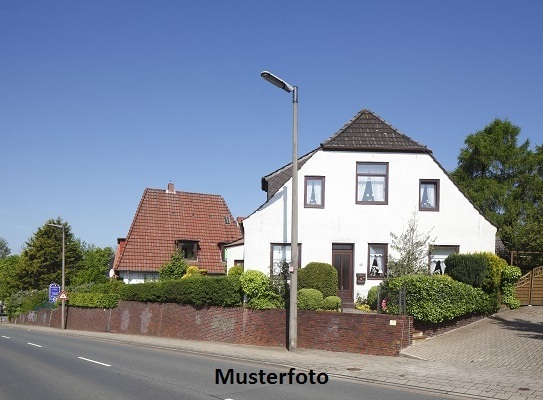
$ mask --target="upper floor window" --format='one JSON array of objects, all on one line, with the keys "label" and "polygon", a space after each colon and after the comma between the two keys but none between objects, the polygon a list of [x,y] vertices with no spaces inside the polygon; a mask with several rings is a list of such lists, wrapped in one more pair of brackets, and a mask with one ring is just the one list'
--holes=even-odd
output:
[{"label": "upper floor window", "polygon": [[419,182],[419,211],[439,211],[439,180],[422,180],[422,178]]},{"label": "upper floor window", "polygon": [[183,258],[187,259],[188,260],[197,260],[198,258],[198,243],[197,241],[179,240],[177,241],[176,242],[176,248],[182,252]]},{"label": "upper floor window", "polygon": [[368,246],[368,279],[384,278],[386,275],[388,244],[371,244],[371,242]]},{"label": "upper floor window", "polygon": [[360,204],[387,204],[388,200],[388,163],[361,162],[357,162],[357,177],[356,202]]},{"label": "upper floor window", "polygon": [[304,193],[304,206],[307,208],[324,208],[324,188],[325,178],[321,176],[305,176]]}]

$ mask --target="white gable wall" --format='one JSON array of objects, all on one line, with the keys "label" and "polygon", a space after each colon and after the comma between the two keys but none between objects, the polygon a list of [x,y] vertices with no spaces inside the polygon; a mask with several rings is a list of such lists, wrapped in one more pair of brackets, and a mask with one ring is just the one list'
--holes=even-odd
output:
[{"label": "white gable wall", "polygon": [[[319,150],[299,169],[299,242],[301,246],[301,266],[313,261],[332,263],[332,243],[350,243],[354,245],[354,273],[367,273],[368,253],[368,243],[389,243],[389,256],[392,252],[390,232],[400,235],[415,211],[418,216],[420,233],[430,232],[437,245],[459,245],[460,252],[489,251],[494,252],[496,228],[484,219],[452,182],[430,155],[414,153],[374,153]],[[269,201],[244,221],[245,237],[244,260],[246,269],[256,269],[269,273],[271,243],[290,243],[291,179]],[[388,205],[368,205],[356,204],[356,162],[388,162]],[[304,208],[304,176],[325,176],[325,209]],[[418,211],[419,191],[419,179],[440,179],[439,211]],[[354,298],[359,293],[365,296],[370,287],[378,284],[381,280],[367,280],[364,285],[354,285]]]}]

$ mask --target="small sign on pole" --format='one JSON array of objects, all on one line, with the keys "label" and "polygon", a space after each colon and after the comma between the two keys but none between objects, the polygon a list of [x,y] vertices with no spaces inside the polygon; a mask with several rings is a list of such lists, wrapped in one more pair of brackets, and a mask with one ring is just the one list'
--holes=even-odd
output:
[{"label": "small sign on pole", "polygon": [[65,291],[62,291],[59,297],[57,298],[60,300],[68,300],[68,297]]},{"label": "small sign on pole", "polygon": [[59,285],[55,283],[51,283],[49,286],[49,302],[53,303],[56,302],[59,295],[61,291],[61,289]]}]

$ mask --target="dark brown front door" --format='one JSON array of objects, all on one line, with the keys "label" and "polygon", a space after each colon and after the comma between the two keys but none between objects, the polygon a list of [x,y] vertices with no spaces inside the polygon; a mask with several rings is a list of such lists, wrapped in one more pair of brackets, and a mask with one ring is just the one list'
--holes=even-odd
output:
[{"label": "dark brown front door", "polygon": [[338,273],[338,295],[342,300],[343,303],[353,301],[353,246],[352,244],[332,244],[332,264],[336,269]]}]

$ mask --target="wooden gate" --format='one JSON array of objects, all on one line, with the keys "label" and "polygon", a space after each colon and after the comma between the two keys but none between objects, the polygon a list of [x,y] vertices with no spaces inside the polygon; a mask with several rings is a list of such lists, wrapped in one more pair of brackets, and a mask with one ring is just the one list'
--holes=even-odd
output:
[{"label": "wooden gate", "polygon": [[543,305],[543,266],[535,268],[520,278],[516,285],[515,290],[516,297],[521,301],[521,305]]}]

